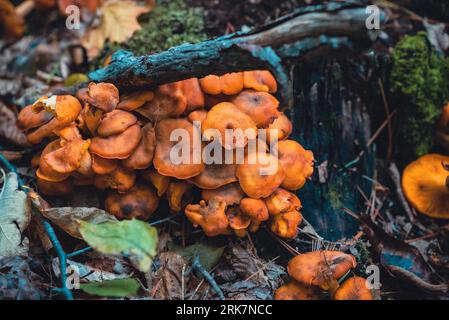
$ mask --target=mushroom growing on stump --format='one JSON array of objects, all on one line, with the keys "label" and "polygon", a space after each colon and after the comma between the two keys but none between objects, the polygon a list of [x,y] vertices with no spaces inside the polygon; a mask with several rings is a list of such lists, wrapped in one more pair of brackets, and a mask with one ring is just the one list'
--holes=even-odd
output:
[{"label": "mushroom growing on stump", "polygon": [[182,86],[183,93],[186,99],[187,104],[186,109],[186,113],[190,113],[192,111],[197,109],[204,108],[205,104],[205,98],[200,86],[199,82],[197,78],[192,78],[181,81],[183,88]]},{"label": "mushroom growing on stump", "polygon": [[138,91],[122,95],[122,96],[118,105],[117,104],[117,109],[119,109],[127,111],[132,111],[142,106],[146,103],[154,99],[154,93],[151,91],[146,90],[148,91]]},{"label": "mushroom growing on stump", "polygon": [[253,89],[257,91],[264,92],[275,93],[277,90],[277,83],[270,71],[264,70],[255,70],[253,71],[247,71],[243,72],[244,87],[248,89]]},{"label": "mushroom growing on stump", "polygon": [[226,95],[234,95],[242,91],[243,87],[243,73],[239,72],[234,73],[228,73],[221,76],[209,75],[199,80],[202,91],[208,94],[215,95],[223,94]]},{"label": "mushroom growing on stump", "polygon": [[185,211],[185,216],[190,220],[195,227],[199,225],[207,236],[213,236],[229,234],[229,223],[227,217],[225,213],[226,207],[226,202],[220,199],[213,198],[208,201],[208,203],[202,199],[199,204],[190,204],[186,206]]},{"label": "mushroom growing on stump", "polygon": [[332,297],[339,285],[337,280],[346,274],[347,272],[356,267],[356,259],[351,255],[338,251],[319,250],[298,255],[289,261],[287,268],[289,275],[295,280],[306,286],[318,286],[324,290],[328,290]]},{"label": "mushroom growing on stump", "polygon": [[117,168],[118,164],[118,160],[116,159],[106,159],[92,153],[92,168],[93,172],[99,175],[103,175],[108,174],[112,172]]},{"label": "mushroom growing on stump", "polygon": [[292,280],[291,282],[280,287],[275,291],[274,296],[274,300],[319,300],[319,291],[316,287],[312,287],[306,286],[296,281]]},{"label": "mushroom growing on stump", "polygon": [[101,110],[106,113],[114,110],[117,106],[119,102],[119,92],[117,88],[113,84],[109,83],[99,83],[97,84],[92,82],[88,84],[87,99],[88,104]]},{"label": "mushroom growing on stump", "polygon": [[266,138],[268,143],[272,139],[271,135],[277,134],[277,140],[280,141],[288,138],[291,133],[293,129],[293,125],[284,113],[280,112],[274,122],[269,125],[266,131]]},{"label": "mushroom growing on stump", "polygon": [[156,143],[156,139],[154,127],[152,123],[148,123],[142,127],[142,137],[140,143],[130,156],[122,162],[123,167],[129,170],[133,170],[144,169],[148,168],[152,164]]},{"label": "mushroom growing on stump", "polygon": [[105,202],[105,209],[119,219],[130,219],[135,218],[140,220],[147,221],[157,208],[159,203],[159,199],[152,188],[141,184],[137,184],[125,193],[121,193],[113,192],[109,193]]},{"label": "mushroom growing on stump", "polygon": [[97,130],[97,134],[102,137],[108,137],[114,135],[121,134],[132,125],[136,124],[137,120],[136,116],[129,112],[121,110],[114,110],[104,114],[101,118],[98,124]]},{"label": "mushroom growing on stump", "polygon": [[353,277],[344,281],[341,285],[336,291],[333,297],[334,300],[374,300],[371,290],[368,288],[366,279],[361,277]]},{"label": "mushroom growing on stump", "polygon": [[273,216],[270,222],[270,230],[275,234],[282,238],[293,239],[297,237],[298,231],[298,227],[302,220],[302,216],[300,212],[294,210],[286,212]]},{"label": "mushroom growing on stump", "polygon": [[416,210],[423,214],[433,218],[449,219],[449,171],[445,168],[449,163],[449,157],[437,154],[428,154],[421,157],[417,160],[409,164],[404,170],[402,178],[402,188],[407,199]]},{"label": "mushroom growing on stump", "polygon": [[277,118],[279,113],[278,109],[279,103],[277,99],[269,93],[263,92],[259,92],[252,90],[245,90],[232,99],[232,103],[242,112],[249,116],[255,123],[258,128],[267,128]]}]

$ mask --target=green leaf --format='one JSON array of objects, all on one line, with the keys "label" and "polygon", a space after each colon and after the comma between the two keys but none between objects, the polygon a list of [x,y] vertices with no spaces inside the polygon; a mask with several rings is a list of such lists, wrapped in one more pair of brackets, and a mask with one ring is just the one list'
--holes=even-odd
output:
[{"label": "green leaf", "polygon": [[132,219],[134,220],[128,220],[113,222],[107,222],[99,224],[95,224],[83,221],[80,221],[80,225],[79,230],[84,240],[96,250],[104,254],[121,255],[127,256],[136,268],[143,272],[149,271],[153,258],[156,254],[156,250],[158,238],[157,229],[140,220]]},{"label": "green leaf", "polygon": [[218,263],[224,251],[224,247],[215,247],[207,244],[201,243],[196,243],[198,244],[191,245],[184,248],[179,246],[171,246],[170,250],[174,251],[190,262],[192,262],[193,259],[197,254],[201,263],[206,270],[209,271]]},{"label": "green leaf", "polygon": [[121,279],[109,280],[101,282],[93,282],[84,284],[80,284],[80,289],[89,294],[94,295],[108,297],[120,297],[135,296],[140,286],[138,282],[132,278],[125,279]]}]

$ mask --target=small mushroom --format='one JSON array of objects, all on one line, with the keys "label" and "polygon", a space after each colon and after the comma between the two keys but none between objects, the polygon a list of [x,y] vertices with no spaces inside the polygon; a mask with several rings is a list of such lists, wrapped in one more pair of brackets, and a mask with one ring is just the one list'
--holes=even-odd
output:
[{"label": "small mushroom", "polygon": [[[186,119],[180,118],[178,119],[164,119],[157,123],[155,128],[156,132],[156,147],[153,162],[154,167],[161,175],[173,177],[180,179],[189,179],[201,173],[204,168],[204,163],[202,163],[202,159],[198,159],[196,164],[194,160],[194,141],[193,143],[194,136],[193,125]],[[183,154],[186,158],[188,155],[187,163],[177,163],[173,161],[171,153],[173,149],[178,143],[188,147],[182,149],[186,149],[190,153],[187,155]],[[188,133],[189,141],[171,141],[170,137],[173,131],[178,129]]]},{"label": "small mushroom", "polygon": [[144,91],[138,91],[122,95],[119,103],[117,107],[117,109],[119,109],[127,111],[132,111],[143,106],[146,103],[154,99],[154,94],[152,91],[146,90]]},{"label": "small mushroom", "polygon": [[281,184],[285,177],[285,173],[277,158],[272,155],[272,154],[260,152],[254,152],[245,156],[243,163],[237,166],[236,175],[243,190],[249,197],[257,199],[270,196]]},{"label": "small mushroom", "polygon": [[139,108],[134,110],[143,116],[153,121],[157,121],[168,118],[178,117],[186,110],[187,104],[187,100],[183,92],[183,86],[181,82],[174,82],[172,83],[164,84],[157,87],[154,98]]},{"label": "small mushroom", "polygon": [[116,159],[106,159],[92,153],[92,169],[95,174],[101,175],[105,175],[113,172],[117,168],[118,164],[118,160]]},{"label": "small mushroom", "polygon": [[237,207],[231,207],[226,211],[226,215],[229,222],[229,226],[234,232],[238,237],[242,237],[246,236],[247,232],[247,228],[250,226],[251,222],[251,218],[248,216],[243,214],[239,208]]},{"label": "small mushroom", "polygon": [[226,207],[226,202],[220,199],[213,198],[208,201],[208,203],[202,199],[199,204],[190,204],[186,206],[185,210],[185,214],[187,218],[195,227],[199,225],[203,230],[206,235],[211,237],[213,236],[229,234],[229,223],[227,217],[225,213]]},{"label": "small mushroom", "polygon": [[278,150],[279,164],[283,167],[285,174],[285,178],[281,186],[290,190],[297,190],[303,187],[306,181],[313,173],[314,168],[313,167],[314,159],[312,151],[305,150],[298,142],[291,140],[278,141]]},{"label": "small mushroom", "polygon": [[416,210],[423,214],[433,218],[449,219],[449,171],[445,168],[449,163],[449,157],[437,154],[428,154],[423,156],[411,163],[404,169],[402,179],[402,188],[407,199]]},{"label": "small mushroom", "polygon": [[78,169],[81,165],[81,161],[84,155],[87,151],[91,142],[88,140],[77,139],[72,141],[67,142],[59,148],[46,154],[42,154],[40,162],[41,167],[44,162],[50,167],[52,171],[63,174],[70,173]]},{"label": "small mushroom", "polygon": [[54,117],[52,113],[42,110],[39,112],[34,112],[32,105],[28,105],[20,111],[18,115],[17,122],[17,127],[24,132],[28,132],[30,130],[41,126],[47,123]]},{"label": "small mushroom", "polygon": [[338,288],[338,284],[337,280],[346,274],[350,270],[356,267],[356,259],[352,255],[337,251],[319,250],[298,255],[289,261],[287,269],[290,276],[302,284],[308,286],[318,286],[324,290],[335,290]]},{"label": "small mushroom", "polygon": [[269,219],[269,215],[267,207],[264,201],[259,199],[243,198],[240,202],[239,207],[240,211],[251,219],[251,223],[249,227],[249,231],[253,232],[257,231],[261,223],[261,222],[265,221]]},{"label": "small mushroom", "polygon": [[[201,128],[204,138],[209,141],[215,138],[215,131],[218,131],[221,145],[226,149],[232,149],[246,146],[249,137],[245,134],[247,129],[254,139],[257,134],[257,128],[253,120],[249,116],[238,109],[234,104],[228,102],[224,102],[214,106],[207,114],[206,118],[203,120]],[[230,137],[226,132],[232,133]]]},{"label": "small mushroom", "polygon": [[74,185],[71,178],[68,178],[64,180],[56,182],[46,180],[38,177],[37,180],[37,186],[39,193],[44,195],[51,196],[60,196],[67,195],[72,193],[74,189]]},{"label": "small mushroom", "polygon": [[266,131],[266,137],[268,144],[273,139],[275,138],[271,138],[271,134],[277,133],[277,140],[280,141],[286,139],[291,133],[293,129],[293,125],[292,124],[288,118],[284,113],[280,112],[274,122],[269,125]]},{"label": "small mushroom", "polygon": [[131,189],[135,185],[136,177],[136,171],[130,171],[126,170],[119,165],[114,171],[108,174],[102,175],[97,175],[94,182],[96,187],[103,190],[107,188],[116,189],[120,193],[125,193]]},{"label": "small mushroom", "polygon": [[274,296],[274,300],[319,300],[319,290],[315,287],[309,287],[302,284],[296,281],[292,280],[291,282],[280,287],[275,291]]},{"label": "small mushroom", "polygon": [[167,197],[169,206],[172,212],[180,212],[182,209],[182,199],[184,195],[192,186],[186,182],[184,181],[170,181],[170,182],[167,189]]},{"label": "small mushroom", "polygon": [[117,109],[110,112],[104,114],[101,118],[98,124],[97,131],[98,135],[102,137],[108,137],[114,135],[121,134],[132,125],[136,124],[137,120],[136,116],[129,112]]},{"label": "small mushroom", "polygon": [[87,103],[92,106],[101,110],[106,113],[114,110],[117,106],[119,102],[119,92],[117,88],[113,84],[109,83],[97,83],[92,82],[88,84],[87,99]]},{"label": "small mushroom", "polygon": [[231,101],[239,110],[247,115],[254,121],[258,128],[267,128],[277,118],[279,113],[278,109],[279,105],[279,101],[275,97],[270,94],[266,92],[259,92],[252,90],[244,90],[239,94]]},{"label": "small mushroom", "polygon": [[156,171],[153,169],[149,169],[151,170],[145,170],[143,173],[143,178],[146,180],[150,181],[157,191],[157,195],[160,197],[167,191],[170,181],[170,177],[164,176],[160,174]]},{"label": "small mushroom", "polygon": [[82,137],[75,123],[73,123],[69,125],[60,129],[58,129],[54,131],[55,135],[59,137],[61,140],[61,146],[69,142],[80,140],[82,139]]},{"label": "small mushroom", "polygon": [[187,106],[185,112],[189,113],[194,110],[204,108],[205,104],[205,98],[200,86],[199,82],[197,78],[192,78],[181,81],[183,88],[182,86],[183,93],[186,98]]},{"label": "small mushroom", "polygon": [[110,192],[106,199],[105,204],[106,211],[107,211],[119,219],[131,219],[135,218],[140,220],[147,221],[157,208],[159,203],[159,199],[152,188],[141,184],[135,184],[128,192],[124,193]]},{"label": "small mushroom", "polygon": [[138,146],[128,158],[122,161],[123,167],[130,170],[145,169],[149,167],[152,163],[156,144],[156,140],[154,127],[151,123],[147,123],[142,129],[142,138]]},{"label": "small mushroom", "polygon": [[238,205],[245,196],[243,191],[238,183],[232,183],[223,186],[219,188],[212,190],[208,190],[206,189],[201,191],[201,195],[203,200],[209,201],[213,198],[223,200],[228,205]]},{"label": "small mushroom", "polygon": [[278,215],[278,214],[296,210],[299,211],[302,207],[300,199],[294,194],[282,188],[278,188],[275,192],[268,197],[264,199],[266,205],[268,209],[269,215]]},{"label": "small mushroom", "polygon": [[234,73],[228,73],[221,76],[209,75],[199,80],[201,88],[205,93],[213,95],[223,94],[228,95],[234,95],[240,92],[243,88],[243,72],[236,72]]},{"label": "small mushroom", "polygon": [[298,227],[302,220],[302,216],[300,212],[295,210],[283,213],[273,216],[270,222],[270,230],[275,234],[282,238],[293,239],[297,237],[298,231]]},{"label": "small mushroom", "polygon": [[139,124],[134,124],[124,131],[123,133],[106,137],[101,137],[97,136],[93,138],[90,148],[91,152],[103,158],[108,159],[124,159],[128,158],[131,154],[137,147],[141,139],[142,135],[141,129]]},{"label": "small mushroom", "polygon": [[198,187],[202,189],[216,189],[223,186],[237,181],[236,174],[236,164],[213,164],[211,165],[206,165],[204,170],[198,175],[190,179],[189,181]]},{"label": "small mushroom", "polygon": [[273,76],[270,71],[264,70],[255,70],[253,71],[247,71],[243,72],[244,88],[253,89],[257,91],[273,93],[277,92],[277,84],[276,80]]},{"label": "small mushroom", "polygon": [[88,178],[92,178],[96,175],[92,168],[92,157],[91,153],[88,151],[86,152],[85,152],[81,159],[80,165],[76,171],[78,173],[82,176],[80,179],[82,178],[86,179]]},{"label": "small mushroom", "polygon": [[52,168],[47,160],[46,156],[57,150],[61,147],[60,144],[60,139],[51,142],[44,148],[41,154],[39,161],[39,167],[36,172],[37,177],[41,179],[41,180],[45,180],[51,182],[60,182],[67,179],[70,175],[70,173],[60,173],[56,171]]},{"label": "small mushroom", "polygon": [[335,292],[333,298],[335,300],[374,300],[373,295],[370,289],[368,288],[366,279],[364,278],[355,276],[345,280]]}]

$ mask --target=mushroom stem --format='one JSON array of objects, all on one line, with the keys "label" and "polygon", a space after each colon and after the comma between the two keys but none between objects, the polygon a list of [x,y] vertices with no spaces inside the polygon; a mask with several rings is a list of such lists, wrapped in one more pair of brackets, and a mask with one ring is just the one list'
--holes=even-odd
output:
[{"label": "mushroom stem", "polygon": [[15,13],[20,16],[22,17],[26,17],[35,7],[35,2],[32,0],[27,0],[19,4],[15,9]]}]

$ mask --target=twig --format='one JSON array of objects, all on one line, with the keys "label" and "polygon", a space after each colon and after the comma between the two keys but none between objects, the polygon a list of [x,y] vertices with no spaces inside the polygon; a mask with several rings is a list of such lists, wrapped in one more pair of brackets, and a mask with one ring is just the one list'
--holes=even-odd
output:
[{"label": "twig", "polygon": [[75,251],[66,255],[67,258],[71,258],[77,255],[82,254],[89,251],[93,250],[93,248],[89,246],[87,247],[86,247],[82,249]]},{"label": "twig", "polygon": [[204,267],[201,263],[201,262],[198,255],[195,255],[192,262],[192,268],[200,273],[203,277],[210,285],[217,294],[219,296],[220,300],[225,300],[225,297],[221,289],[218,285],[215,280],[212,276]]},{"label": "twig", "polygon": [[[388,163],[390,162],[392,155],[393,132],[392,130],[391,121],[388,121],[387,127],[388,133],[388,145],[386,161]],[[390,113],[389,105],[386,96],[382,80],[379,77],[378,82],[381,94],[383,101],[384,107],[386,114],[387,118],[389,117]]]}]

